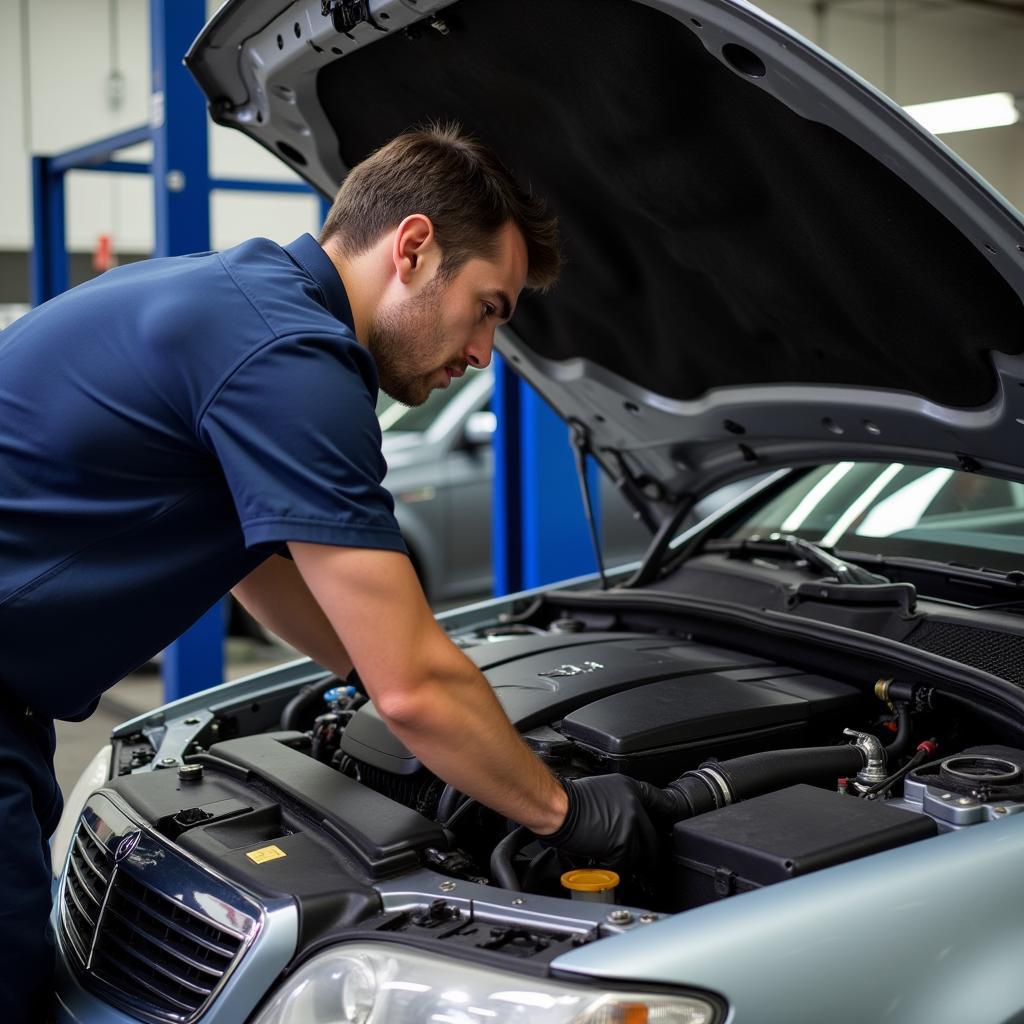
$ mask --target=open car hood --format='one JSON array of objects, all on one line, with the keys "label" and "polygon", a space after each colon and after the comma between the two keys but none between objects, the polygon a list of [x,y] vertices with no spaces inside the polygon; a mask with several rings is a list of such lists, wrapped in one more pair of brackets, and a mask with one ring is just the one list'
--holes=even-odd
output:
[{"label": "open car hood", "polygon": [[892,102],[801,37],[750,5],[722,0],[474,0],[229,0],[197,39],[186,61],[208,97],[213,118],[255,138],[325,194],[332,194],[350,166],[407,126],[431,119],[456,119],[486,142],[560,217],[567,264],[557,289],[545,297],[525,295],[497,347],[566,419],[580,422],[599,461],[628,487],[652,524],[716,484],[771,467],[853,458],[930,463],[1024,478],[1024,225],[1012,207]]}]

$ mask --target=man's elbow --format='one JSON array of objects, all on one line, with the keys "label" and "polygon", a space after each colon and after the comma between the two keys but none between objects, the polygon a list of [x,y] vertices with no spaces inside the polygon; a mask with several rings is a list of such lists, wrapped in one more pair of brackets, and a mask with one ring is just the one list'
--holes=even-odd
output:
[{"label": "man's elbow", "polygon": [[392,683],[379,690],[374,696],[373,701],[376,710],[384,722],[399,729],[416,727],[417,723],[422,724],[435,700],[430,692],[431,688],[428,682],[410,680],[400,683]]},{"label": "man's elbow", "polygon": [[415,729],[433,721],[439,710],[444,708],[460,689],[460,684],[473,681],[478,672],[467,658],[444,638],[444,643],[437,644],[425,643],[419,648],[416,658],[407,659],[403,667],[374,687],[372,678],[368,680],[375,708],[382,719],[399,729]]}]

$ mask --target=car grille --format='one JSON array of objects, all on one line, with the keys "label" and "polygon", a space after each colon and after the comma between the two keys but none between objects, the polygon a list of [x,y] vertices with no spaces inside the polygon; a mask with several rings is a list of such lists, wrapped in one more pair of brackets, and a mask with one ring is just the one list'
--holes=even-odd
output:
[{"label": "car grille", "polygon": [[124,866],[117,863],[83,816],[80,822],[68,860],[61,911],[61,931],[83,982],[97,994],[147,1021],[189,1023],[200,1016],[243,951],[244,939],[185,908],[175,900],[135,878]]}]

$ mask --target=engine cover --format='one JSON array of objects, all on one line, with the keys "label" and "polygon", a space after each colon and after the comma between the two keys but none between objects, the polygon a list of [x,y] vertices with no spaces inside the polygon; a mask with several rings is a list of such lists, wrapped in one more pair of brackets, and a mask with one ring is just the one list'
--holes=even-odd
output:
[{"label": "engine cover", "polygon": [[861,700],[859,692],[846,684],[775,665],[681,674],[610,695],[569,713],[561,722],[561,733],[580,744],[605,770],[622,771],[636,777],[662,783],[709,757],[721,759],[772,748],[802,745],[812,741],[817,733],[838,732]]},{"label": "engine cover", "polygon": [[[807,721],[815,702],[809,699],[812,691],[819,703],[848,705],[858,699],[854,689],[824,680],[772,689],[769,679],[799,676],[796,672],[762,659],[700,643],[656,638],[643,634],[591,633],[517,638],[471,647],[465,652],[484,671],[508,717],[521,732],[565,719],[567,735],[613,757],[680,741],[678,728],[664,732],[667,693],[676,718],[704,719],[688,728],[699,738]],[[341,751],[349,757],[392,774],[405,775],[419,771],[422,763],[392,734],[371,703],[355,714],[342,736]],[[609,735],[610,720],[598,702],[604,699],[621,702],[609,708],[613,719],[619,716],[628,692],[664,682],[659,700],[647,693],[632,703],[637,715],[624,721],[639,723],[625,739]],[[699,677],[691,691],[702,696],[696,704],[686,698],[688,677]],[[731,727],[724,720],[746,711]],[[593,714],[572,714],[589,706],[595,710]],[[721,673],[732,673],[736,678],[721,680]],[[761,686],[744,681],[756,678]]]}]

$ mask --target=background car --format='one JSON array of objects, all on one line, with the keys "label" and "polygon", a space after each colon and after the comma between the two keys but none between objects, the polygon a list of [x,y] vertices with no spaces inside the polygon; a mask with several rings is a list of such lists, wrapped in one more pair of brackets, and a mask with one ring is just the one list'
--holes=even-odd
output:
[{"label": "background car", "polygon": [[[395,498],[397,517],[411,556],[429,598],[437,603],[492,593],[491,509],[494,463],[491,440],[497,423],[490,407],[493,390],[492,370],[469,370],[462,378],[454,378],[447,389],[435,390],[422,406],[409,409],[381,394],[378,405],[388,472],[384,482]],[[613,567],[638,558],[650,540],[650,532],[637,521],[634,511],[602,473],[598,495],[602,545],[605,562]],[[717,505],[742,492],[750,481],[744,480],[723,489],[695,507],[685,526],[709,514]]]}]

